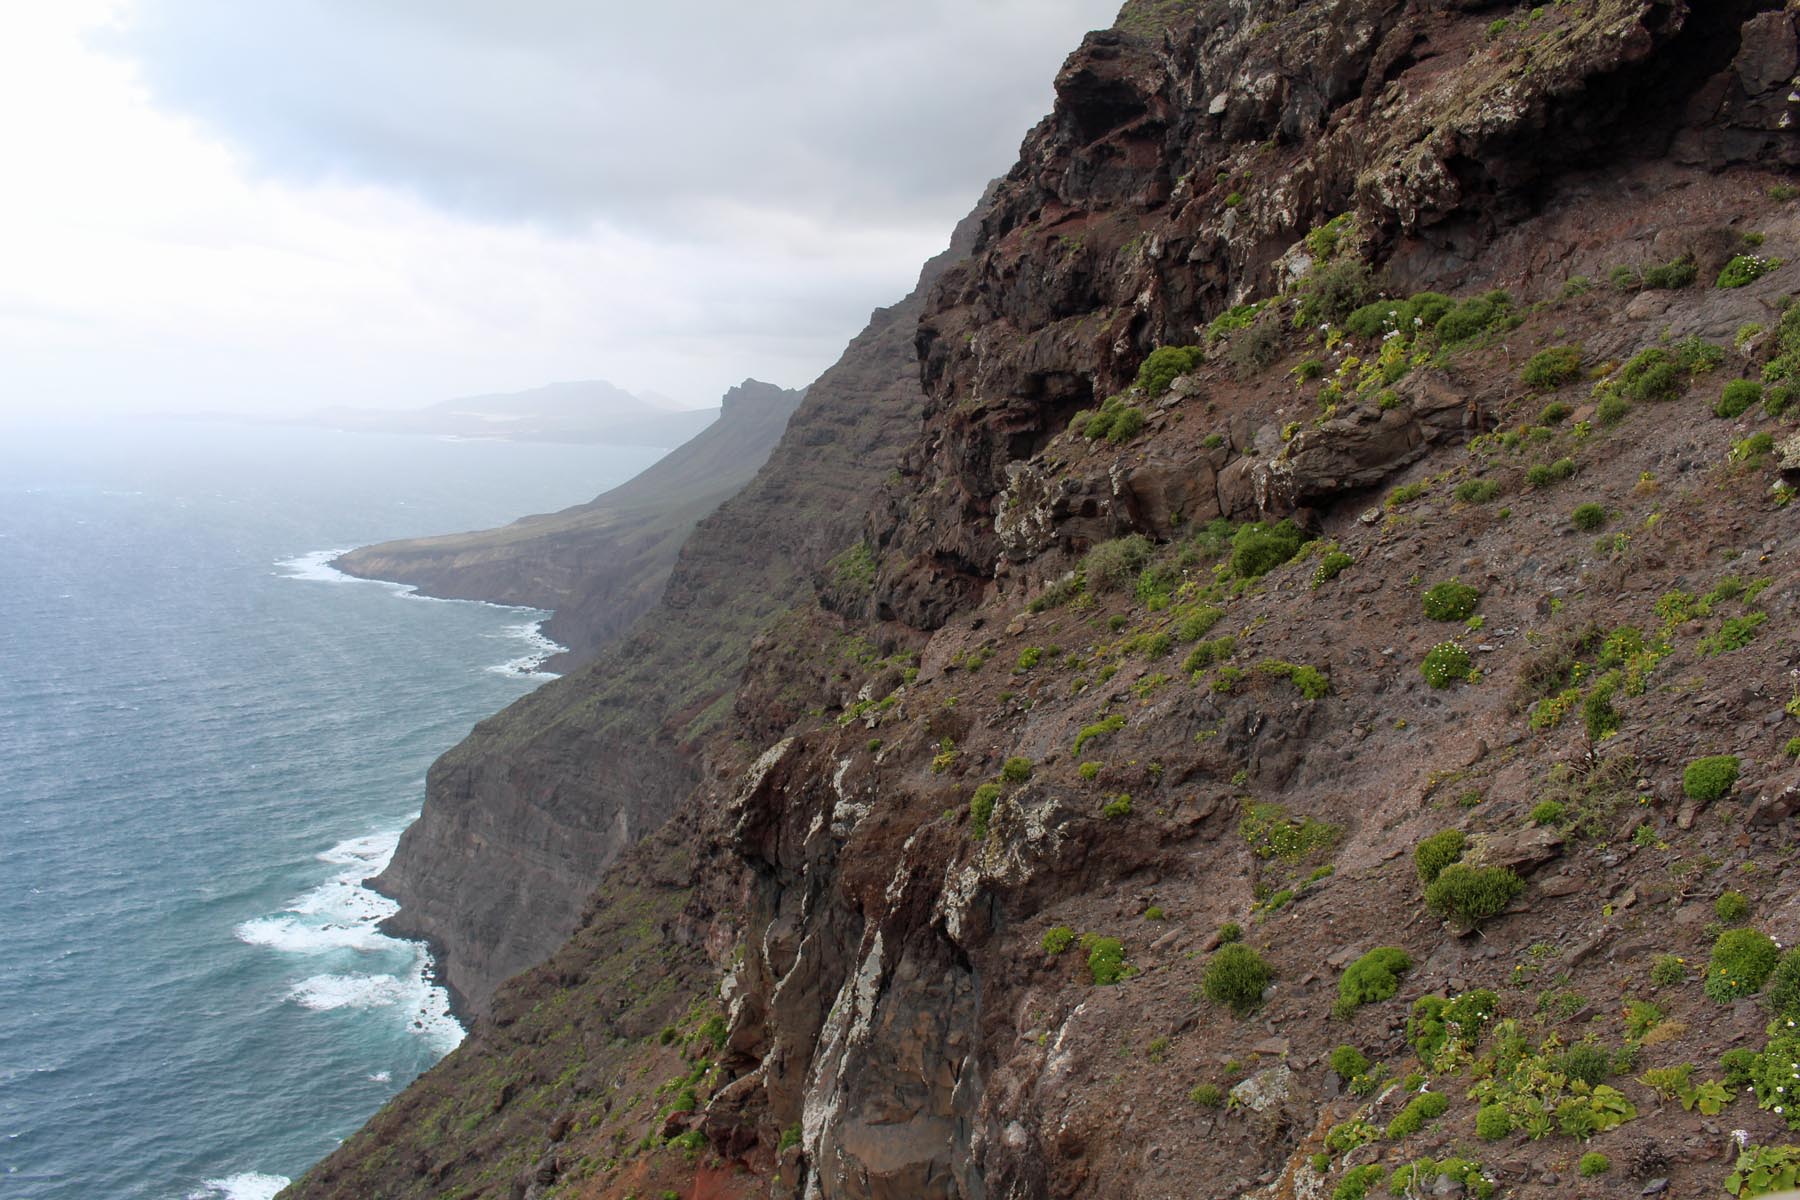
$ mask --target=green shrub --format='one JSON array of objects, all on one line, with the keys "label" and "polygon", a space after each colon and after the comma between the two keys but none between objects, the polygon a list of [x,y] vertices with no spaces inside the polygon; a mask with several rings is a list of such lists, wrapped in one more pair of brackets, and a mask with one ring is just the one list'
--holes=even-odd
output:
[{"label": "green shrub", "polygon": [[1134,973],[1133,969],[1125,962],[1122,944],[1119,939],[1090,933],[1081,937],[1081,947],[1087,951],[1087,963],[1093,983],[1097,985],[1112,985]]},{"label": "green shrub", "polygon": [[1146,537],[1135,535],[1096,544],[1082,559],[1079,569],[1089,588],[1101,592],[1121,590],[1128,582],[1134,581],[1153,552],[1154,546]]},{"label": "green shrub", "polygon": [[1090,781],[1096,778],[1102,766],[1101,762],[1089,760],[1080,764],[1078,770],[1079,777]]},{"label": "green shrub", "polygon": [[1714,416],[1726,419],[1736,418],[1763,400],[1763,388],[1759,382],[1747,379],[1738,379],[1728,382],[1713,409]]},{"label": "green shrub", "polygon": [[1441,1093],[1426,1092],[1413,1097],[1388,1125],[1385,1136],[1390,1140],[1398,1140],[1419,1132],[1427,1122],[1442,1116],[1449,1106],[1449,1099]]},{"label": "green shrub", "polygon": [[1191,609],[1180,609],[1175,625],[1175,634],[1181,642],[1193,642],[1205,636],[1224,616],[1224,610],[1210,605],[1200,605]]},{"label": "green shrub", "polygon": [[1435,330],[1441,344],[1448,346],[1471,339],[1492,329],[1512,322],[1511,298],[1505,291],[1492,291],[1481,296],[1459,302],[1438,320]]},{"label": "green shrub", "polygon": [[1478,1137],[1486,1141],[1497,1141],[1507,1137],[1513,1132],[1513,1120],[1503,1104],[1485,1104],[1478,1110],[1476,1120],[1476,1132]]},{"label": "green shrub", "polygon": [[1423,593],[1422,602],[1425,615],[1430,619],[1438,621],[1463,621],[1473,614],[1478,604],[1481,592],[1454,579],[1435,584]]},{"label": "green shrub", "polygon": [[1345,569],[1352,565],[1355,560],[1351,555],[1340,550],[1331,550],[1324,555],[1315,571],[1311,586],[1315,590],[1334,579]]},{"label": "green shrub", "polygon": [[1029,758],[1014,756],[1005,760],[1001,770],[1001,777],[1005,782],[1017,784],[1022,783],[1029,779],[1033,770],[1033,763]]},{"label": "green shrub", "polygon": [[1566,814],[1566,807],[1560,802],[1553,799],[1546,799],[1538,802],[1532,809],[1529,815],[1532,822],[1538,825],[1549,825],[1561,822]]},{"label": "green shrub", "polygon": [[1230,561],[1231,571],[1240,578],[1248,579],[1257,578],[1292,559],[1306,540],[1303,531],[1291,521],[1285,519],[1276,524],[1252,523],[1242,526],[1233,537]]},{"label": "green shrub", "polygon": [[1708,372],[1723,364],[1726,356],[1723,348],[1696,336],[1690,336],[1674,344],[1673,348],[1675,364],[1679,369],[1694,375]]},{"label": "green shrub", "polygon": [[1774,450],[1774,438],[1770,433],[1760,431],[1734,443],[1728,455],[1729,462],[1746,464],[1759,462],[1761,458]]},{"label": "green shrub", "polygon": [[1715,900],[1715,914],[1720,922],[1728,926],[1743,924],[1749,918],[1750,906],[1748,899],[1743,893],[1733,890],[1727,890]]},{"label": "green shrub", "polygon": [[1687,974],[1685,963],[1680,957],[1670,954],[1660,954],[1653,959],[1649,974],[1650,982],[1657,987],[1678,985],[1686,980]]},{"label": "green shrub", "polygon": [[1042,939],[1042,947],[1048,954],[1059,955],[1068,950],[1076,941],[1076,935],[1073,929],[1067,926],[1057,926],[1047,930]]},{"label": "green shrub", "polygon": [[1368,1070],[1372,1063],[1360,1050],[1353,1046],[1344,1043],[1333,1050],[1329,1057],[1329,1066],[1338,1076],[1341,1082],[1347,1085],[1350,1081]]},{"label": "green shrub", "polygon": [[1111,714],[1094,723],[1087,726],[1080,730],[1072,748],[1072,755],[1079,757],[1084,745],[1088,742],[1096,739],[1108,737],[1125,727],[1125,717],[1120,714]]},{"label": "green shrub", "polygon": [[1777,967],[1781,952],[1772,939],[1760,932],[1749,928],[1734,928],[1721,933],[1713,946],[1703,987],[1706,995],[1722,1005],[1757,993]]},{"label": "green shrub", "polygon": [[1387,1174],[1386,1168],[1378,1163],[1367,1163],[1348,1169],[1332,1194],[1332,1200],[1365,1200],[1373,1190],[1381,1185]]},{"label": "green shrub", "polygon": [[1570,1079],[1582,1081],[1591,1087],[1601,1083],[1612,1074],[1612,1056],[1605,1049],[1592,1043],[1584,1042],[1570,1046],[1554,1058],[1556,1069]]},{"label": "green shrub", "polygon": [[1578,380],[1582,374],[1582,355],[1580,346],[1556,346],[1540,351],[1529,359],[1522,372],[1522,380],[1527,386],[1543,389],[1553,389]]},{"label": "green shrub", "polygon": [[1595,419],[1601,426],[1611,426],[1616,424],[1628,414],[1630,407],[1629,403],[1624,397],[1609,391],[1599,399],[1595,409]]},{"label": "green shrub", "polygon": [[1792,1019],[1800,1018],[1800,948],[1786,950],[1781,956],[1768,981],[1766,1000],[1774,1015],[1779,1018]]},{"label": "green shrub", "polygon": [[1672,290],[1688,287],[1696,280],[1698,272],[1697,265],[1693,259],[1685,257],[1673,262],[1645,268],[1641,277],[1643,287],[1649,289]]},{"label": "green shrub", "polygon": [[1106,434],[1107,441],[1112,444],[1122,444],[1141,431],[1146,420],[1142,411],[1133,407],[1125,407],[1118,411],[1112,420]]},{"label": "green shrub", "polygon": [[1428,911],[1471,928],[1502,912],[1525,888],[1525,882],[1512,870],[1502,867],[1471,867],[1460,862],[1447,865],[1426,890],[1425,900]]},{"label": "green shrub", "polygon": [[1602,505],[1590,502],[1577,506],[1571,514],[1571,523],[1576,529],[1588,532],[1594,532],[1604,527],[1608,519],[1607,509]]},{"label": "green shrub", "polygon": [[1567,419],[1573,411],[1569,405],[1561,401],[1552,401],[1541,410],[1538,417],[1538,423],[1546,427],[1556,425]]},{"label": "green shrub", "polygon": [[1135,381],[1136,386],[1143,389],[1148,396],[1155,398],[1166,392],[1174,379],[1195,369],[1204,361],[1204,350],[1198,346],[1163,346],[1151,351],[1140,366]]},{"label": "green shrub", "polygon": [[1610,1168],[1610,1160],[1605,1154],[1598,1152],[1588,1152],[1581,1157],[1578,1166],[1578,1174],[1584,1178],[1592,1178],[1606,1173]]},{"label": "green shrub", "polygon": [[1202,984],[1202,991],[1207,999],[1227,1007],[1238,1017],[1246,1016],[1260,1004],[1263,993],[1273,978],[1273,971],[1255,950],[1242,942],[1225,944],[1215,952],[1207,965]]},{"label": "green shrub", "polygon": [[1527,469],[1526,482],[1534,488],[1542,488],[1569,478],[1576,472],[1576,465],[1573,459],[1565,457],[1548,464],[1536,464]]},{"label": "green shrub", "polygon": [[972,836],[978,840],[985,839],[989,831],[989,825],[995,805],[1001,793],[1000,785],[986,782],[975,789],[969,803]]},{"label": "green shrub", "polygon": [[1455,499],[1465,503],[1487,503],[1498,497],[1502,491],[1501,485],[1496,481],[1488,479],[1472,479],[1459,484],[1454,492]]},{"label": "green shrub", "polygon": [[1302,328],[1317,326],[1322,323],[1340,324],[1349,314],[1370,301],[1376,291],[1373,275],[1366,264],[1355,258],[1343,258],[1313,267],[1297,286],[1299,302],[1295,323]]},{"label": "green shrub", "polygon": [[1121,793],[1110,800],[1102,807],[1101,814],[1104,818],[1109,820],[1121,818],[1131,815],[1133,810],[1130,794]]},{"label": "green shrub", "polygon": [[1447,641],[1435,646],[1428,652],[1421,666],[1422,674],[1432,688],[1445,688],[1456,682],[1470,679],[1474,673],[1473,661],[1467,651],[1455,642]]},{"label": "green shrub", "polygon": [[1447,829],[1423,839],[1415,848],[1414,857],[1415,870],[1422,885],[1427,886],[1434,883],[1445,867],[1460,860],[1466,847],[1466,838],[1463,832],[1457,829]]},{"label": "green shrub", "polygon": [[1617,375],[1617,383],[1622,395],[1634,402],[1651,402],[1672,400],[1679,395],[1681,384],[1679,372],[1673,359],[1665,350],[1653,347],[1639,352],[1623,365]]},{"label": "green shrub", "polygon": [[1223,1091],[1218,1085],[1211,1083],[1201,1083],[1193,1088],[1189,1094],[1189,1101],[1204,1107],[1218,1108],[1223,1105],[1225,1097]]},{"label": "green shrub", "polygon": [[1362,1005],[1388,1000],[1398,993],[1402,976],[1411,969],[1413,962],[1404,949],[1393,946],[1381,946],[1368,951],[1348,966],[1339,981],[1339,996],[1335,1010],[1337,1016],[1347,1017]]},{"label": "green shrub", "polygon": [[1700,758],[1688,765],[1683,774],[1683,791],[1688,798],[1697,801],[1709,801],[1721,798],[1731,790],[1738,777],[1740,766],[1738,758],[1733,755],[1718,755]]},{"label": "green shrub", "polygon": [[1422,1061],[1429,1065],[1435,1062],[1444,1051],[1451,1049],[1468,1050],[1476,1045],[1486,1024],[1498,1009],[1500,996],[1490,989],[1477,989],[1458,996],[1452,1000],[1439,996],[1424,996],[1415,1001],[1407,1026],[1407,1038]]},{"label": "green shrub", "polygon": [[1242,926],[1236,922],[1226,922],[1218,928],[1218,940],[1221,945],[1237,942],[1242,939]]},{"label": "green shrub", "polygon": [[1782,265],[1780,260],[1772,259],[1756,254],[1741,254],[1733,257],[1722,269],[1716,282],[1719,288],[1726,289],[1746,286]]}]

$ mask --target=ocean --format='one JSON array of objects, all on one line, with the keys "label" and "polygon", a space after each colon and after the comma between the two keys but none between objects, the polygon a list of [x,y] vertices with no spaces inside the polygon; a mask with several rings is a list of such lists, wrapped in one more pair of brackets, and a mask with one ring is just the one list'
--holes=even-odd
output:
[{"label": "ocean", "polygon": [[182,422],[0,428],[0,1198],[36,1200],[262,1200],[323,1155],[462,1037],[421,949],[375,929],[392,906],[359,885],[387,861],[399,832],[419,810],[427,765],[481,719],[537,685],[546,651],[536,610],[420,599],[395,586],[350,580],[324,566],[334,552],[387,538],[480,527],[585,500],[647,467],[660,452],[641,448],[533,445]]}]

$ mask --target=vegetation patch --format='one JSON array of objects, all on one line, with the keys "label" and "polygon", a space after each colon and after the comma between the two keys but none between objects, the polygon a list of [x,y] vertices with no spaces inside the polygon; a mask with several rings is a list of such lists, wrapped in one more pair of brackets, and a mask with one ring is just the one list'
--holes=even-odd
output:
[{"label": "vegetation patch", "polygon": [[[1412,968],[1412,960],[1403,948],[1383,945],[1365,953],[1347,967],[1339,982],[1339,994],[1333,1013],[1341,1018],[1348,1018],[1360,1006],[1390,999],[1398,993],[1402,976]],[[1366,1059],[1363,1068],[1350,1074],[1358,1074],[1367,1067]]]},{"label": "vegetation patch", "polygon": [[1689,764],[1683,773],[1683,791],[1689,799],[1702,802],[1716,800],[1727,794],[1737,782],[1740,766],[1738,758],[1733,755],[1718,755],[1700,758]]},{"label": "vegetation patch", "polygon": [[1206,999],[1229,1008],[1238,1017],[1248,1016],[1261,1002],[1263,993],[1274,977],[1273,971],[1256,950],[1241,942],[1235,942],[1223,946],[1213,954],[1203,975],[1202,990]]},{"label": "vegetation patch", "polygon": [[1502,912],[1525,888],[1525,882],[1512,870],[1502,867],[1474,867],[1458,862],[1446,866],[1425,892],[1426,908],[1433,914],[1472,928]]},{"label": "vegetation patch", "polygon": [[1462,621],[1473,615],[1482,595],[1478,590],[1457,580],[1450,580],[1435,584],[1423,593],[1422,602],[1425,615],[1434,621]]}]

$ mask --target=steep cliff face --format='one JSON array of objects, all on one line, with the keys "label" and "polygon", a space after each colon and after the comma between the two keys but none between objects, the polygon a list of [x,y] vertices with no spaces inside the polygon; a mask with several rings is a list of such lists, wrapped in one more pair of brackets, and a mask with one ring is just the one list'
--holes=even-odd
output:
[{"label": "steep cliff face", "polygon": [[[588,666],[548,684],[487,721],[431,767],[422,817],[404,834],[392,864],[375,883],[403,905],[392,927],[434,943],[445,978],[468,1011],[482,1012],[498,983],[549,955],[568,938],[596,881],[627,847],[661,823],[701,778],[700,745],[730,713],[733,688],[754,637],[778,613],[807,593],[813,573],[857,541],[864,498],[887,472],[916,428],[922,399],[911,341],[926,287],[973,236],[969,227],[946,255],[925,267],[919,290],[898,305],[877,311],[840,360],[810,388],[756,479],[705,517],[683,545],[658,602],[632,630]],[[591,597],[572,606],[587,612]]]},{"label": "steep cliff face", "polygon": [[[1603,0],[1532,7],[1467,0],[1143,1],[1079,49],[1058,78],[1058,103],[987,210],[975,254],[942,276],[916,328],[928,398],[917,438],[866,518],[868,561],[815,576],[816,605],[792,605],[755,640],[723,739],[678,815],[609,877],[572,946],[509,985],[466,1045],[296,1189],[298,1195],[724,1196],[900,1198],[1710,1195],[1749,1144],[1758,1163],[1800,1159],[1782,1092],[1800,1008],[1800,955],[1763,980],[1800,931],[1796,852],[1800,561],[1800,329],[1795,119],[1800,9],[1778,1]],[[632,953],[651,967],[622,987],[607,966]],[[594,1023],[628,1010],[641,1034]],[[443,1145],[461,1127],[480,1151]]]},{"label": "steep cliff face", "polygon": [[356,549],[332,564],[349,575],[412,584],[428,595],[554,609],[545,632],[569,651],[548,664],[559,673],[591,660],[603,646],[623,636],[660,597],[681,547],[698,521],[748,484],[767,459],[805,393],[747,379],[724,396],[717,421],[637,476],[589,502],[551,514],[528,516],[499,529],[402,540]]}]

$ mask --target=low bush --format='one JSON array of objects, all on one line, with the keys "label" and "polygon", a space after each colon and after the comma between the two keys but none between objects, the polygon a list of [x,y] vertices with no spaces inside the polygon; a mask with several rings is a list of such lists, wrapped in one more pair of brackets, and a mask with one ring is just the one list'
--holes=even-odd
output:
[{"label": "low bush", "polygon": [[1125,718],[1119,714],[1111,714],[1081,729],[1076,738],[1071,751],[1073,756],[1079,756],[1084,745],[1093,740],[1110,736],[1125,727]]},{"label": "low bush", "polygon": [[972,836],[978,840],[985,839],[989,831],[989,825],[996,803],[1002,791],[998,784],[986,783],[975,788],[969,803]]},{"label": "low bush", "polygon": [[1571,523],[1576,529],[1588,532],[1595,532],[1604,527],[1608,519],[1608,513],[1604,505],[1589,502],[1577,506],[1571,514]]},{"label": "low bush", "polygon": [[1722,1005],[1755,994],[1763,987],[1778,964],[1781,952],[1774,941],[1765,934],[1750,928],[1724,930],[1715,941],[1708,964],[1703,988],[1707,996]]},{"label": "low bush", "polygon": [[1193,1088],[1189,1094],[1190,1101],[1203,1107],[1218,1108],[1223,1105],[1225,1098],[1224,1092],[1218,1085],[1211,1083],[1201,1083]]},{"label": "low bush", "polygon": [[1423,593],[1422,602],[1424,614],[1430,619],[1438,621],[1463,621],[1473,614],[1482,595],[1478,590],[1457,580],[1450,580],[1435,584]]},{"label": "low bush", "polygon": [[1749,918],[1750,906],[1748,899],[1743,893],[1733,890],[1728,890],[1720,895],[1715,901],[1715,914],[1720,922],[1728,926],[1741,925]]},{"label": "low bush", "polygon": [[1579,1161],[1577,1170],[1579,1175],[1584,1178],[1592,1178],[1606,1173],[1610,1168],[1610,1159],[1604,1154],[1596,1151],[1584,1154]]},{"label": "low bush", "polygon": [[1541,389],[1553,389],[1578,380],[1582,374],[1582,354],[1580,346],[1555,346],[1538,352],[1528,360],[1522,372],[1522,381],[1528,386]]},{"label": "low bush", "polygon": [[1532,822],[1538,825],[1550,825],[1560,823],[1566,816],[1566,806],[1555,799],[1544,799],[1534,805],[1529,815]]},{"label": "low bush", "polygon": [[1512,300],[1508,293],[1496,290],[1458,303],[1441,317],[1434,327],[1440,343],[1449,346],[1473,338],[1503,325],[1517,324],[1512,312]]},{"label": "low bush", "polygon": [[1207,999],[1227,1007],[1238,1017],[1246,1016],[1260,1004],[1263,993],[1273,978],[1273,971],[1256,950],[1241,942],[1234,942],[1223,946],[1213,954],[1203,977],[1202,990]]},{"label": "low bush", "polygon": [[1334,1011],[1337,1016],[1347,1018],[1361,1005],[1388,1000],[1398,993],[1402,976],[1412,968],[1412,960],[1403,948],[1392,946],[1380,946],[1367,952],[1348,966],[1340,979],[1338,999]]},{"label": "low bush", "polygon": [[1089,588],[1099,592],[1116,591],[1135,581],[1154,550],[1153,544],[1140,534],[1096,544],[1082,559],[1079,569]]},{"label": "low bush", "polygon": [[1390,1140],[1398,1140],[1419,1132],[1427,1122],[1443,1115],[1449,1107],[1448,1097],[1441,1093],[1426,1092],[1413,1097],[1388,1125],[1385,1136]]},{"label": "low bush", "polygon": [[1776,1018],[1793,1019],[1800,1018],[1800,948],[1786,950],[1781,956],[1768,981],[1766,1000]]},{"label": "low bush", "polygon": [[1746,286],[1782,265],[1780,261],[1755,254],[1741,254],[1733,257],[1722,269],[1716,281],[1717,287],[1726,289]]},{"label": "low bush", "polygon": [[1655,986],[1661,987],[1678,985],[1687,979],[1687,971],[1684,960],[1673,954],[1660,954],[1653,959],[1649,974],[1650,981]]},{"label": "low bush", "polygon": [[1447,641],[1436,645],[1428,652],[1421,666],[1422,675],[1432,688],[1445,688],[1457,682],[1471,679],[1474,673],[1473,661],[1467,651],[1455,642]]},{"label": "low bush", "polygon": [[1087,965],[1094,985],[1113,985],[1135,972],[1125,961],[1122,944],[1119,939],[1090,933],[1083,936],[1080,941],[1081,947],[1087,951]]},{"label": "low bush", "polygon": [[1625,398],[1634,402],[1651,402],[1673,400],[1679,395],[1681,386],[1680,373],[1673,358],[1663,349],[1652,347],[1638,353],[1622,366],[1616,378],[1620,392]]},{"label": "low bush", "polygon": [[1566,480],[1576,473],[1576,465],[1573,459],[1565,457],[1548,464],[1535,464],[1527,469],[1526,482],[1534,488],[1542,488]]},{"label": "low bush", "polygon": [[1101,815],[1108,820],[1118,819],[1131,815],[1132,811],[1132,802],[1129,794],[1121,793],[1110,800],[1102,807]]},{"label": "low bush", "polygon": [[1197,368],[1204,360],[1204,350],[1198,346],[1163,346],[1151,351],[1140,366],[1134,383],[1153,399],[1166,392],[1175,378]]},{"label": "low bush", "polygon": [[1525,888],[1525,882],[1512,870],[1502,867],[1472,867],[1459,862],[1446,866],[1426,890],[1425,901],[1428,911],[1471,928],[1502,912]]},{"label": "low bush", "polygon": [[1683,791],[1689,799],[1702,802],[1719,799],[1731,790],[1738,777],[1740,766],[1738,758],[1733,755],[1717,755],[1697,759],[1688,765],[1683,774]]},{"label": "low bush", "polygon": [[1322,323],[1340,324],[1349,314],[1371,301],[1377,290],[1373,274],[1367,264],[1355,258],[1341,258],[1313,268],[1301,281],[1298,287],[1299,302],[1295,322],[1302,328],[1317,326]]},{"label": "low bush", "polygon": [[1486,1104],[1478,1110],[1476,1118],[1476,1132],[1478,1137],[1486,1141],[1496,1141],[1506,1138],[1512,1133],[1514,1126],[1511,1116],[1502,1104]]},{"label": "low bush", "polygon": [[1274,524],[1255,522],[1242,526],[1233,537],[1230,561],[1231,571],[1240,578],[1248,579],[1257,578],[1292,559],[1306,540],[1304,532],[1291,521],[1286,519]]},{"label": "low bush", "polygon": [[1445,867],[1460,860],[1466,847],[1466,838],[1463,832],[1457,829],[1447,829],[1423,839],[1415,848],[1414,857],[1415,870],[1422,885],[1427,886],[1435,882]]},{"label": "low bush", "polygon": [[1372,1064],[1370,1059],[1354,1046],[1343,1044],[1333,1050],[1329,1057],[1329,1065],[1342,1083],[1347,1084],[1353,1079],[1367,1071]]},{"label": "low bush", "polygon": [[1073,929],[1067,926],[1057,926],[1047,930],[1042,939],[1042,948],[1051,955],[1060,955],[1069,949],[1076,941],[1076,935]]},{"label": "low bush", "polygon": [[1501,485],[1496,481],[1488,479],[1472,479],[1459,484],[1454,491],[1455,500],[1466,503],[1487,503],[1498,497],[1502,491]]},{"label": "low bush", "polygon": [[1649,289],[1673,290],[1687,287],[1696,280],[1698,272],[1696,261],[1685,257],[1674,261],[1645,268],[1641,273],[1642,287]]},{"label": "low bush", "polygon": [[1724,419],[1734,419],[1761,402],[1763,398],[1763,389],[1761,383],[1747,379],[1739,379],[1728,382],[1713,408],[1714,415]]}]

